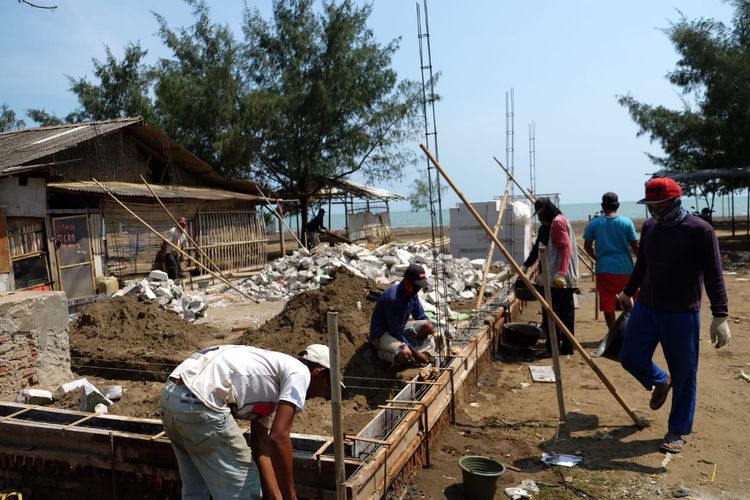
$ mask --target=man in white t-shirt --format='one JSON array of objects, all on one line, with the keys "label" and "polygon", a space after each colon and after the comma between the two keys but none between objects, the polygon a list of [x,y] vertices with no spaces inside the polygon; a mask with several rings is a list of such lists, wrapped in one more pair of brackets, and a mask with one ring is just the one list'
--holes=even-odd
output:
[{"label": "man in white t-shirt", "polygon": [[[170,279],[175,280],[182,278],[182,271],[181,262],[183,258],[182,254],[176,250],[170,245],[163,241],[162,250],[164,254],[164,260],[165,269]],[[180,217],[177,221],[178,225],[168,230],[164,235],[166,239],[181,250],[185,249],[187,245],[188,239],[185,233],[187,229],[188,222],[185,217]]]},{"label": "man in white t-shirt", "polygon": [[[194,354],[178,366],[170,375],[161,395],[161,414],[165,432],[170,440],[178,461],[184,499],[208,499],[209,492],[214,499],[247,498],[260,498],[261,487],[265,498],[295,498],[291,439],[290,434],[295,414],[302,411],[306,398],[324,395],[330,385],[330,367],[328,346],[313,343],[296,358],[285,354],[248,346],[227,345],[208,348]],[[251,441],[249,449],[242,432],[235,419],[251,420]]]}]

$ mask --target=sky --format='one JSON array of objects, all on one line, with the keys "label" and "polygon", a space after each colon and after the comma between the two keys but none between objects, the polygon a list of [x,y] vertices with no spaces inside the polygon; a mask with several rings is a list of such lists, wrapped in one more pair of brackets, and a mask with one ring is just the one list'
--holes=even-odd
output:
[{"label": "sky", "polygon": [[[429,1],[427,5],[433,71],[442,73],[436,91],[442,99],[435,105],[439,162],[464,195],[471,201],[484,201],[501,196],[507,179],[492,157],[513,165],[516,178],[524,188],[530,187],[529,124],[535,123],[536,192],[559,193],[561,203],[599,202],[603,192],[616,191],[623,202],[640,199],[648,174],[657,170],[644,153],[661,154],[660,147],[637,135],[637,128],[625,108],[617,104],[617,95],[630,94],[640,101],[681,109],[681,95],[664,77],[675,65],[678,56],[663,30],[683,15],[688,19],[711,18],[730,23],[732,6],[720,0],[602,0],[534,1],[468,0],[464,2]],[[35,9],[14,0],[0,0],[0,98],[23,119],[27,108],[42,108],[61,117],[77,107],[77,99],[69,90],[68,75],[77,78],[93,75],[92,58],[103,60],[107,45],[119,60],[127,43],[138,41],[149,51],[148,63],[171,55],[156,35],[158,25],[151,11],[159,12],[173,28],[192,24],[191,9],[181,0],[35,0],[38,5],[58,5],[54,11]],[[375,0],[368,25],[382,44],[400,37],[400,48],[392,62],[400,78],[420,80],[419,44],[417,34],[416,3],[404,0]],[[229,25],[240,40],[243,2],[207,0],[213,21]],[[514,89],[514,154],[510,163],[506,152],[506,95]],[[406,196],[414,178],[425,175],[423,162],[405,172],[404,181],[378,186]],[[272,0],[247,0],[248,5],[270,18]],[[443,197],[443,208],[453,207],[459,198],[449,188]],[[421,154],[418,141],[404,146]],[[391,208],[408,209],[407,202]],[[424,23],[424,3],[419,1]]]}]

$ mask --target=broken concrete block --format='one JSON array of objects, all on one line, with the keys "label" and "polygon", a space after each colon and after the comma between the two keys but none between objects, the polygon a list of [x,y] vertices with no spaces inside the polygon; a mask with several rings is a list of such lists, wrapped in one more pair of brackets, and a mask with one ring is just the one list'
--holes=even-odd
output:
[{"label": "broken concrete block", "polygon": [[168,280],[169,278],[166,272],[159,270],[152,270],[149,274],[148,278],[150,281],[159,282],[164,282]]},{"label": "broken concrete block", "polygon": [[19,394],[16,402],[37,405],[45,405],[50,404],[54,401],[52,392],[45,390],[24,388]]},{"label": "broken concrete block", "polygon": [[105,386],[101,391],[103,396],[110,400],[115,401],[121,399],[124,391],[122,385],[112,385],[110,386]]}]

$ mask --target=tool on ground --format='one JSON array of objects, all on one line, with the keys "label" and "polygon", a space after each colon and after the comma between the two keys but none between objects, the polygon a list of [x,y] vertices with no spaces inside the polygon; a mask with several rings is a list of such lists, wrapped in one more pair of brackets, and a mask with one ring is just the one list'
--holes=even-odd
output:
[{"label": "tool on ground", "polygon": [[116,202],[160,239],[204,270],[224,283],[244,297],[254,302],[259,303],[259,301],[237,286],[208,268],[202,263],[181,249],[170,241],[154,228],[146,222],[119,199],[109,189],[96,179],[92,178],[93,181]]},{"label": "tool on ground", "polygon": [[421,149],[470,211],[484,231],[491,237],[514,271],[521,278],[543,307],[551,316],[560,329],[572,343],[574,348],[580,353],[591,368],[630,417],[640,430],[646,426],[642,419],[637,416],[620,395],[616,389],[589,355],[552,309],[551,305],[544,298],[534,287],[523,271],[500,241],[492,234],[490,229],[479,214],[430,152],[424,145],[420,144]]}]

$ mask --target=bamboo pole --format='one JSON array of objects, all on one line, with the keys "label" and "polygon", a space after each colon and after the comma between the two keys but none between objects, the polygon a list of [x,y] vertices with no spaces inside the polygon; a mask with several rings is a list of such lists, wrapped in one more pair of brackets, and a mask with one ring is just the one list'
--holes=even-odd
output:
[{"label": "bamboo pole", "polygon": [[259,301],[223,277],[218,275],[193,257],[175,245],[154,228],[146,222],[128,207],[112,193],[109,189],[94,178],[91,179],[116,202],[160,239],[165,242],[177,251],[210,274],[215,277],[240,294],[244,297],[254,302],[259,303]]},{"label": "bamboo pole", "polygon": [[[510,172],[502,164],[495,156],[493,158],[515,184],[532,204],[535,202],[535,198],[530,194],[518,183]],[[588,256],[584,249],[576,242],[576,245],[578,249],[579,260],[594,274],[595,272],[593,266],[584,256]]]},{"label": "bamboo pole", "polygon": [[274,214],[284,225],[287,229],[292,235],[299,245],[301,249],[301,247],[306,247],[299,239],[296,235],[287,224],[283,217],[275,209],[271,208],[272,206],[270,201],[263,193],[260,188],[256,187],[257,190],[266,203],[266,208]]},{"label": "bamboo pole", "polygon": [[327,322],[329,342],[329,349],[331,393],[331,398],[333,433],[335,462],[335,473],[337,497],[340,500],[346,500],[346,484],[344,445],[344,435],[342,415],[342,407],[340,377],[340,364],[338,330],[338,312],[327,311]]},{"label": "bamboo pole", "polygon": [[[479,310],[484,297],[484,292],[487,280],[487,275],[491,265],[492,257],[495,247],[494,239],[490,244],[487,255],[483,274],[475,309]],[[497,237],[501,226],[509,195],[509,191],[511,186],[512,181],[508,179],[503,196],[497,220],[493,229],[493,234]]]},{"label": "bamboo pole", "polygon": [[201,247],[190,235],[185,228],[179,225],[177,220],[153,190],[142,174],[140,178],[159,204],[174,223],[175,227],[179,227],[182,232],[188,239],[193,246],[208,263],[211,264],[222,277],[226,278],[226,277],[219,267],[211,260]]},{"label": "bamboo pole", "polygon": [[[550,344],[552,354],[553,368],[555,376],[556,390],[559,413],[559,421],[556,430],[556,440],[559,436],[560,427],[566,423],[566,412],[565,408],[559,357],[558,341],[556,329],[553,319],[547,311],[547,319],[548,341]],[[547,260],[547,250],[545,245],[539,244],[539,259],[542,269],[543,284],[545,297],[548,303],[552,303],[549,266]]]},{"label": "bamboo pole", "polygon": [[616,389],[573,335],[554,312],[550,305],[534,286],[501,242],[492,234],[490,229],[481,217],[426,147],[420,143],[420,147],[433,165],[434,165],[474,216],[484,231],[493,238],[498,248],[516,273],[539,302],[544,309],[549,313],[561,330],[572,343],[574,347],[582,356],[613,396],[635,423],[638,428],[645,428],[648,424],[638,417],[619,394]]}]

